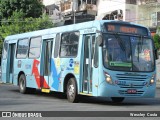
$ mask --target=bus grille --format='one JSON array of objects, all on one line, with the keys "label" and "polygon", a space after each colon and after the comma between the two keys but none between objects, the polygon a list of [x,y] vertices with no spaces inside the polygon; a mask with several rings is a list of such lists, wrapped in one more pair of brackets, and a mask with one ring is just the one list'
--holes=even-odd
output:
[{"label": "bus grille", "polygon": [[[138,89],[142,89],[144,87],[144,83],[145,83],[148,77],[147,75],[139,75],[125,74],[117,74],[116,77],[118,79],[119,83],[118,84],[120,88],[135,89],[133,88]],[[123,83],[126,82],[126,84]],[[127,83],[128,80],[128,85]],[[122,81],[124,82],[121,82]]]},{"label": "bus grille", "polygon": [[[122,88],[132,88],[139,89],[143,88],[144,85],[131,85],[133,86],[129,85],[119,85],[121,89]],[[142,84],[143,84],[143,83],[142,82]]]}]

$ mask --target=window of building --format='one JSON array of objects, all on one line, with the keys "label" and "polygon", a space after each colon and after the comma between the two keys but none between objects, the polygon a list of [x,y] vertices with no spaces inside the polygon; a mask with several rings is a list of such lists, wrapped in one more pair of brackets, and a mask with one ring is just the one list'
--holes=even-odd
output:
[{"label": "window of building", "polygon": [[77,55],[78,51],[78,47],[79,37],[79,32],[73,32],[69,33],[63,33],[61,39],[60,55],[62,57],[73,56],[73,57]]},{"label": "window of building", "polygon": [[137,4],[137,0],[126,0],[126,4]]},{"label": "window of building", "polygon": [[61,11],[65,11],[66,10],[71,9],[71,1],[67,0],[61,3]]},{"label": "window of building", "polygon": [[50,9],[49,11],[49,15],[53,15],[53,9]]},{"label": "window of building", "polygon": [[29,56],[29,58],[38,58],[40,55],[41,41],[42,43],[41,37],[33,37],[35,38],[31,38],[30,43]]},{"label": "window of building", "polygon": [[96,5],[96,0],[83,0],[83,2],[85,2],[87,4],[92,4]]},{"label": "window of building", "polygon": [[29,45],[28,40],[29,42],[28,38],[24,38],[26,39],[22,39],[18,41],[17,50],[17,58],[26,58],[27,57],[28,47]]},{"label": "window of building", "polygon": [[49,15],[49,10],[50,9],[46,8],[45,7],[46,15]]}]

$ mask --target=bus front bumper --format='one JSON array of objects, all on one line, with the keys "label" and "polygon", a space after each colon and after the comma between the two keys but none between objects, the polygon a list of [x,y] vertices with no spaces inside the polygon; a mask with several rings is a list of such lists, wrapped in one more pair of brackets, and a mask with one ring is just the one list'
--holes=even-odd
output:
[{"label": "bus front bumper", "polygon": [[142,89],[128,88],[121,88],[117,85],[112,85],[105,83],[107,82],[102,82],[104,83],[100,85],[98,91],[98,96],[105,97],[132,97],[151,98],[155,97],[156,86],[155,82],[153,85],[144,86]]}]

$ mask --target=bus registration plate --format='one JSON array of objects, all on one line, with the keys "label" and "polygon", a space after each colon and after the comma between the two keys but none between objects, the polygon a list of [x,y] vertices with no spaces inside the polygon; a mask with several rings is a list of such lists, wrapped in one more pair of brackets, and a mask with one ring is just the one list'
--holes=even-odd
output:
[{"label": "bus registration plate", "polygon": [[128,89],[127,92],[128,94],[132,94],[137,93],[137,90],[135,89]]}]

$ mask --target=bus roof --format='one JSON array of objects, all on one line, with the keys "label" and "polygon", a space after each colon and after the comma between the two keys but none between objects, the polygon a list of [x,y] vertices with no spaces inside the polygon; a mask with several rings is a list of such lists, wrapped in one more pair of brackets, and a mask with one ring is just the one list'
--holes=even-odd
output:
[{"label": "bus roof", "polygon": [[29,32],[18,34],[8,36],[4,39],[8,41],[9,40],[14,40],[24,38],[34,37],[39,36],[52,34],[62,32],[66,32],[79,30],[84,29],[95,27],[101,27],[99,26],[105,22],[119,23],[123,24],[138,25],[136,26],[145,27],[134,23],[132,23],[123,21],[107,20],[96,20],[94,21],[85,22],[81,23],[75,24],[63,26],[57,27],[46,29],[40,30]]}]

